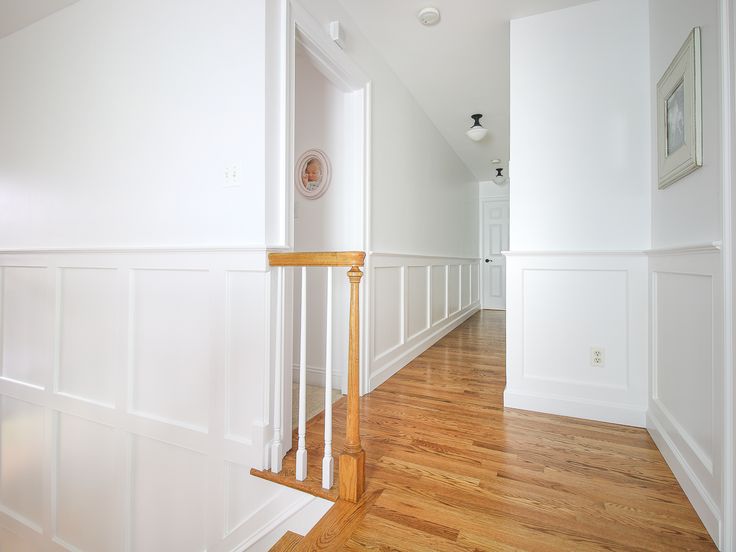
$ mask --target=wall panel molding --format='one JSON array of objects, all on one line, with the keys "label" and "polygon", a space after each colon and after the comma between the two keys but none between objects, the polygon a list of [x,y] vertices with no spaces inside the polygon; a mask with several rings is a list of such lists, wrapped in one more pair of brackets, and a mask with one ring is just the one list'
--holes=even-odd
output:
[{"label": "wall panel molding", "polygon": [[720,243],[675,247],[659,251],[649,257],[650,289],[650,332],[651,378],[647,428],[717,546],[723,532],[722,502],[724,469],[723,418],[723,292]]},{"label": "wall panel molding", "polygon": [[[647,257],[640,253],[602,252],[589,253],[545,252],[537,255],[526,252],[519,255],[507,255],[507,382],[504,398],[505,406],[644,427],[647,404]],[[592,347],[604,348],[604,365],[593,367],[591,361]]]},{"label": "wall panel molding", "polygon": [[[261,501],[246,493],[238,494],[225,506],[225,463],[242,466],[244,479],[250,466],[263,467],[265,445],[271,431],[268,409],[269,336],[270,274],[265,248],[207,248],[179,248],[24,250],[0,252],[0,315],[3,370],[0,379],[0,404],[35,413],[36,424],[24,423],[24,440],[37,448],[37,474],[19,479],[23,489],[6,486],[6,495],[0,498],[0,524],[37,548],[56,550],[108,545],[102,532],[75,523],[69,508],[98,513],[97,527],[116,528],[116,543],[158,543],[178,533],[144,521],[153,501],[179,503],[173,486],[165,486],[154,498],[141,495],[151,486],[146,481],[166,475],[156,465],[168,465],[185,502],[193,499],[201,506],[181,509],[181,518],[191,529],[186,545],[229,549],[261,533],[275,505],[285,509],[284,501],[268,502],[267,497],[278,495],[278,488],[267,486],[259,490]],[[148,407],[138,414],[129,407],[137,383],[130,377],[135,355],[145,354],[148,385]],[[85,476],[103,477],[111,465],[116,466],[109,495],[98,499],[92,491],[74,492]],[[179,407],[162,411],[158,407],[186,389],[181,362],[189,373],[189,390],[196,389],[197,409]],[[0,440],[0,464],[8,468],[21,449],[9,433]],[[227,508],[250,520],[224,536]],[[33,334],[14,335],[14,320],[20,315],[33,318]],[[74,458],[82,458],[93,440],[101,461],[85,468]],[[93,502],[104,499],[114,505],[97,511]],[[185,543],[173,541],[164,547],[180,549]],[[7,416],[3,416],[3,428],[13,432]],[[141,315],[150,322],[148,330],[141,326]],[[131,525],[122,513],[130,508]],[[40,284],[44,293],[29,292]],[[194,353],[175,358],[194,347]],[[33,479],[40,483],[31,490]]]},{"label": "wall panel molding", "polygon": [[[372,253],[370,258],[368,279],[372,304],[369,335],[374,339],[368,345],[371,351],[368,372],[370,390],[374,389],[481,308],[478,295],[479,258],[457,258],[377,253]],[[378,319],[382,325],[401,328],[400,338],[389,344],[376,338]],[[376,288],[376,273],[392,269],[403,276],[388,282],[379,282],[385,289],[380,294]]]}]

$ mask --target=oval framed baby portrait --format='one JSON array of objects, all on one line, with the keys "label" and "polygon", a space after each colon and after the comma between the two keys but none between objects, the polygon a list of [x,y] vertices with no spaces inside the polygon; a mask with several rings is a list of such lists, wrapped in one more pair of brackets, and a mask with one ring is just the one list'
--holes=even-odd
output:
[{"label": "oval framed baby portrait", "polygon": [[331,166],[330,161],[326,154],[321,150],[317,149],[311,149],[304,152],[299,158],[295,167],[295,186],[303,196],[309,199],[316,199],[323,195],[329,186],[331,178]]}]

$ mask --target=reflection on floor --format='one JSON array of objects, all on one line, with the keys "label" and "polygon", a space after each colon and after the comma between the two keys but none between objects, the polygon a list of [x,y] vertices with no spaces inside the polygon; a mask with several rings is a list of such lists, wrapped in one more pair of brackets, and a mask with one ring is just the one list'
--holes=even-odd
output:
[{"label": "reflection on floor", "polygon": [[[307,394],[306,409],[306,420],[310,419],[324,410],[324,388],[322,387],[307,385],[306,394]],[[295,382],[292,388],[292,427],[296,429],[298,426],[298,412],[299,384]],[[342,396],[340,390],[336,389],[332,389],[332,403],[334,403]]]},{"label": "reflection on floor", "polygon": [[[505,408],[502,401],[505,384],[505,314],[499,311],[482,311],[461,325],[360,401],[362,445],[366,452],[366,493],[358,505],[340,500],[298,543],[300,550],[435,552],[510,551],[603,551],[670,552],[684,550],[716,551],[716,547],[645,429]],[[307,424],[308,471],[305,482],[295,481],[295,434],[281,474],[254,471],[250,473],[332,500],[337,500],[337,485],[328,491],[321,488],[324,422],[319,414]],[[343,450],[346,421],[345,396],[333,408],[333,451]],[[339,463],[335,464],[335,479],[339,481]]]}]

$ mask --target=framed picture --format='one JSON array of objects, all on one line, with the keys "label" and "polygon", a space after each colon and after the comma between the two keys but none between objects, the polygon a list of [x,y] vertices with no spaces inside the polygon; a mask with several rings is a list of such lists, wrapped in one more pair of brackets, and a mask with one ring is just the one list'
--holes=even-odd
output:
[{"label": "framed picture", "polygon": [[318,149],[310,149],[303,153],[299,158],[295,167],[295,185],[299,192],[307,198],[312,199],[318,198],[324,194],[329,186],[331,178],[331,167],[330,160],[324,152]]},{"label": "framed picture", "polygon": [[701,61],[701,35],[699,27],[695,27],[658,83],[657,88],[657,111],[658,188],[663,189],[702,166],[702,111],[701,98],[702,94]]}]

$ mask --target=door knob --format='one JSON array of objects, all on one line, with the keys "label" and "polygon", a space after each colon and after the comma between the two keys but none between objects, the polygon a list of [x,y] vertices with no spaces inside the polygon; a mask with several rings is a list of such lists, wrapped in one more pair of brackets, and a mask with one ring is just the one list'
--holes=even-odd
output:
[{"label": "door knob", "polygon": [[485,261],[487,263],[492,262],[492,260],[486,258]]}]

